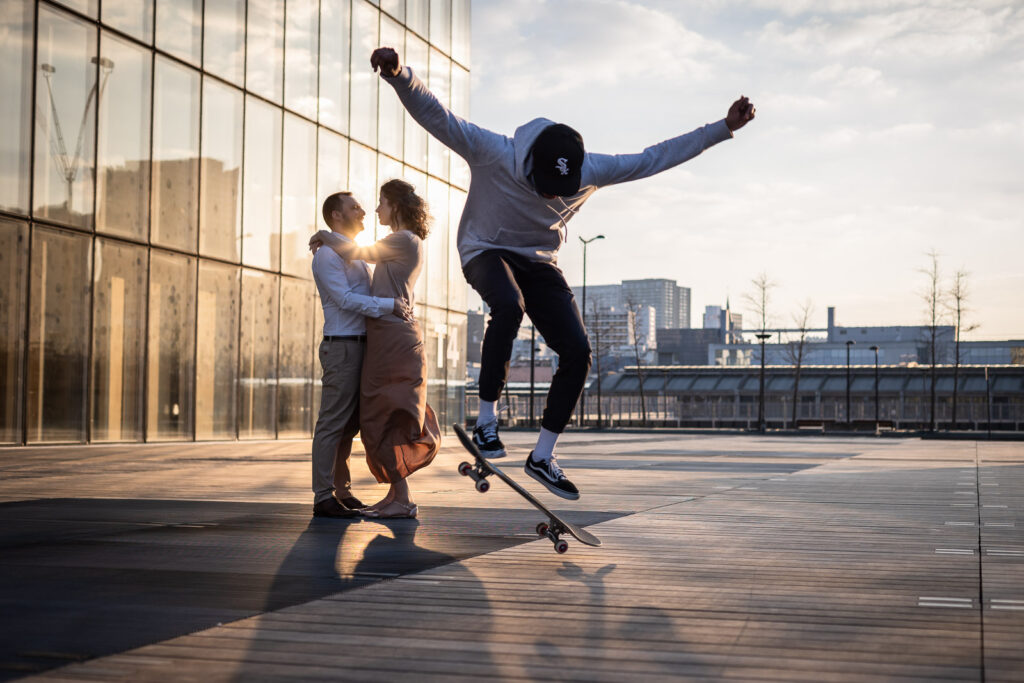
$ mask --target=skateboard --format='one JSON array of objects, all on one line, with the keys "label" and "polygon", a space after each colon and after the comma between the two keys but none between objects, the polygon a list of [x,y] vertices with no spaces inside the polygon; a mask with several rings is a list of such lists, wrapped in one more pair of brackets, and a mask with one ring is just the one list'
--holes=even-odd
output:
[{"label": "skateboard", "polygon": [[561,554],[568,550],[568,542],[560,537],[567,533],[586,545],[598,547],[603,544],[598,538],[587,531],[560,518],[526,490],[483,456],[461,425],[455,423],[453,427],[460,441],[467,451],[474,456],[475,464],[463,461],[458,468],[459,473],[474,480],[476,489],[483,494],[491,488],[487,477],[494,475],[503,481],[541,512],[548,517],[548,522],[539,522],[535,529],[539,537],[547,537],[553,542],[555,551]]}]

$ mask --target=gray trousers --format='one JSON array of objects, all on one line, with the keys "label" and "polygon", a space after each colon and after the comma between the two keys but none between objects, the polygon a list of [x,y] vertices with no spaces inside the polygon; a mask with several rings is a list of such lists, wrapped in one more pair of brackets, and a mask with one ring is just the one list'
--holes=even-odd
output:
[{"label": "gray trousers", "polygon": [[321,404],[312,442],[312,486],[315,503],[330,498],[336,490],[341,498],[350,495],[351,477],[348,462],[353,439],[359,430],[359,404],[360,380],[366,342],[354,341],[332,341],[322,340],[319,349],[319,358],[323,372]]}]

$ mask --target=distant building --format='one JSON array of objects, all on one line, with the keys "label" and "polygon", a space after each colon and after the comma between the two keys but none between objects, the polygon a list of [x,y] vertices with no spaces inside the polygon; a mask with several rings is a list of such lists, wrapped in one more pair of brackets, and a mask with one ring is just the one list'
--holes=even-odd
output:
[{"label": "distant building", "polygon": [[[588,285],[586,289],[586,304],[588,311],[603,309],[624,309],[630,305],[651,306],[655,311],[655,329],[674,328],[689,328],[691,317],[691,288],[677,286],[676,280],[660,279],[641,279],[639,280],[625,280],[619,285]],[[583,307],[583,291],[581,286],[573,288],[579,306]]]}]

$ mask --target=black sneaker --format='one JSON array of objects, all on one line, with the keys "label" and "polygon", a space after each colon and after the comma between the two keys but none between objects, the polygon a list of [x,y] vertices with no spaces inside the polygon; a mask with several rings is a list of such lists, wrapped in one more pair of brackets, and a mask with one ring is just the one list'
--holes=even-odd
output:
[{"label": "black sneaker", "polygon": [[527,459],[524,468],[525,472],[530,476],[547,487],[554,494],[569,500],[578,500],[580,496],[578,489],[568,479],[558,465],[554,456],[549,461],[535,460],[532,451]]},{"label": "black sneaker", "polygon": [[505,448],[498,436],[498,422],[496,419],[489,422],[481,424],[477,424],[474,429],[472,438],[474,443],[480,451],[483,457],[489,459],[495,459],[502,458],[506,456]]}]

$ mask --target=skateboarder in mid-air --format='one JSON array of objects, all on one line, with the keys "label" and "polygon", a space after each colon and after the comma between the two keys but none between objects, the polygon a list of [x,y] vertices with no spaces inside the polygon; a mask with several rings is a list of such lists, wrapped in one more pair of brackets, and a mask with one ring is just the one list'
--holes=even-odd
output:
[{"label": "skateboarder in mid-air", "polygon": [[577,500],[580,493],[556,462],[554,448],[558,437],[568,423],[591,367],[591,347],[572,292],[557,264],[557,252],[566,238],[567,223],[586,201],[600,187],[647,177],[681,164],[727,138],[755,117],[754,105],[744,96],[733,103],[724,119],[657,144],[635,154],[615,155],[586,153],[581,135],[571,128],[540,117],[523,124],[511,138],[482,128],[457,116],[444,107],[408,67],[402,67],[396,50],[384,46],[371,53],[371,65],[393,87],[410,115],[432,135],[466,160],[473,174],[456,241],[465,278],[490,308],[491,317],[484,336],[479,384],[480,410],[472,439],[486,458],[505,457],[505,449],[499,437],[495,405],[506,380],[509,357],[525,311],[550,347],[559,355],[559,364],[549,389],[539,437],[525,464],[525,472],[562,498]]}]

